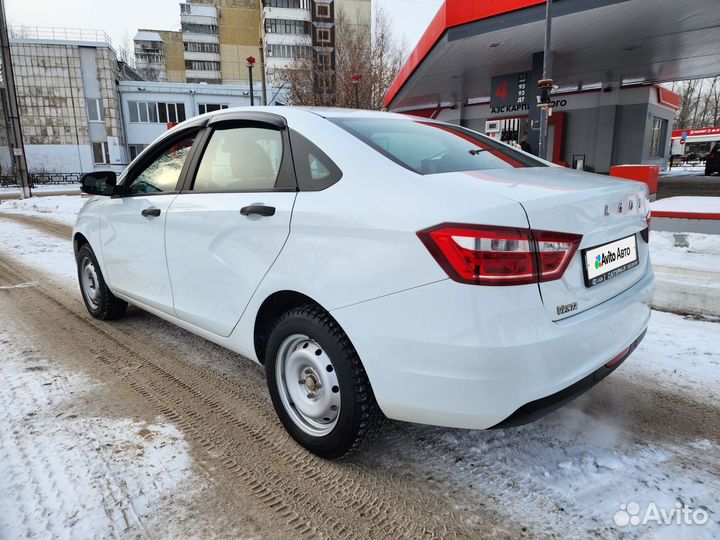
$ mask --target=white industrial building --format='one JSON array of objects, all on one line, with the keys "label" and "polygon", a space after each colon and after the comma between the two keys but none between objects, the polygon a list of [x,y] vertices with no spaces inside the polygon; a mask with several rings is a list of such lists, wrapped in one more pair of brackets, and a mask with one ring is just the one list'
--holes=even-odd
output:
[{"label": "white industrial building", "polygon": [[[136,81],[121,81],[118,86],[121,100],[123,126],[127,141],[127,151],[128,159],[133,159],[140,151],[173,125],[193,116],[232,107],[250,105],[249,85],[222,85]],[[256,89],[256,103],[260,103],[260,95]]]}]

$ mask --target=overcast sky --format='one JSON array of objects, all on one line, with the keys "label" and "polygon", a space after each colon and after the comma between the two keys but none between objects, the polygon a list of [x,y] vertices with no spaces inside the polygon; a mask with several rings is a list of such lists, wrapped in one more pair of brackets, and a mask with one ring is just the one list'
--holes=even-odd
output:
[{"label": "overcast sky", "polygon": [[[100,29],[109,34],[116,47],[124,42],[126,37],[131,41],[138,27],[165,29],[178,29],[180,23],[179,0],[5,0],[9,24],[35,26]],[[391,19],[398,39],[404,39],[407,47],[407,53],[411,51],[441,4],[443,0],[373,0],[373,4],[382,8]]]}]

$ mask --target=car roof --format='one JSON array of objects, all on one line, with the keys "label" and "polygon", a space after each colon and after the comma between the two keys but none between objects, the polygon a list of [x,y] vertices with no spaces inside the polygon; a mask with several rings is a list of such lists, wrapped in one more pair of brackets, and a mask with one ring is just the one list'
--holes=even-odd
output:
[{"label": "car roof", "polygon": [[374,111],[334,107],[290,106],[244,106],[240,107],[234,107],[212,112],[201,116],[211,118],[216,115],[221,115],[236,112],[261,112],[274,114],[288,118],[292,117],[297,118],[303,115],[307,115],[311,114],[325,118],[352,117],[357,118],[384,118],[407,119],[412,117],[407,115],[380,111]]},{"label": "car roof", "polygon": [[172,136],[182,130],[205,126],[216,117],[232,117],[233,113],[245,113],[249,112],[271,114],[279,116],[290,122],[298,121],[303,117],[312,116],[324,118],[329,120],[333,118],[376,118],[395,119],[401,121],[417,120],[417,117],[410,115],[386,112],[334,107],[274,106],[243,106],[224,109],[207,113],[189,118],[166,132],[158,138],[156,142]]}]

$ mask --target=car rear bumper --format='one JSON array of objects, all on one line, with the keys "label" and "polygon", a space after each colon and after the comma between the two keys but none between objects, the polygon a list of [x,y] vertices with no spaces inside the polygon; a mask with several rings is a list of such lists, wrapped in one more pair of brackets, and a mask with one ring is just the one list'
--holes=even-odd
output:
[{"label": "car rear bumper", "polygon": [[333,315],[349,335],[363,362],[380,408],[389,418],[426,424],[475,429],[482,429],[529,421],[576,396],[613,370],[603,366],[628,349],[634,349],[647,327],[654,284],[652,271],[649,264],[647,274],[636,284],[612,299],[572,317],[556,322],[550,321],[535,285],[507,287],[484,287],[460,284],[446,280],[333,311]]}]

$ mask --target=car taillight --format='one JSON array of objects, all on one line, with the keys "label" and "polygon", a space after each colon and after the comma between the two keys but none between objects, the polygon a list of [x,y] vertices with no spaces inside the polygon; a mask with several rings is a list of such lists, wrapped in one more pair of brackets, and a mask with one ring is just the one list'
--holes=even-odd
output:
[{"label": "car taillight", "polygon": [[561,278],[583,237],[576,235],[518,228],[455,224],[443,224],[418,232],[418,236],[449,277],[458,282],[487,285],[514,285],[550,281]]}]

